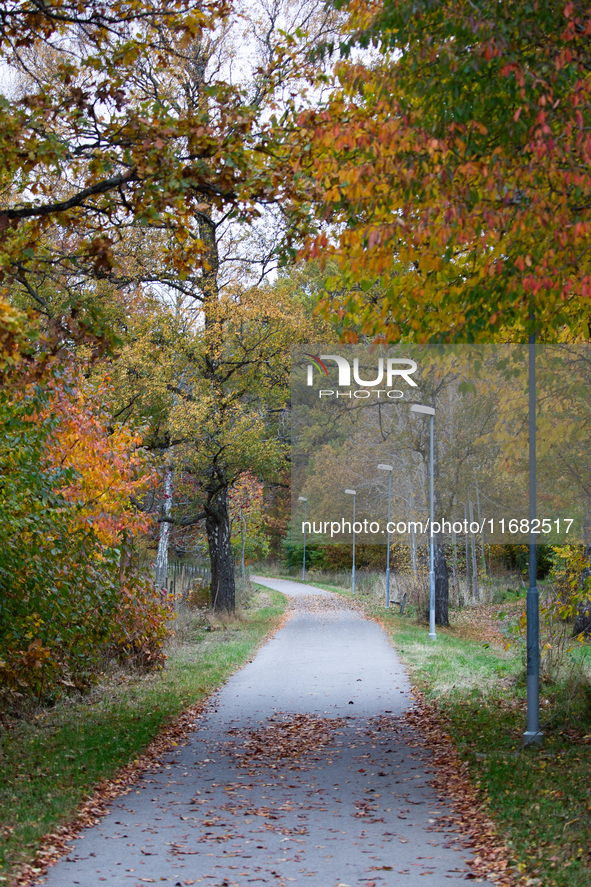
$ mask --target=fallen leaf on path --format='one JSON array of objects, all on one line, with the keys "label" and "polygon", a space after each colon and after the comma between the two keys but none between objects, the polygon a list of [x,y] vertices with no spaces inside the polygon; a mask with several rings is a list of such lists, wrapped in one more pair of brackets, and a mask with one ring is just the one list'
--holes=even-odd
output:
[{"label": "fallen leaf on path", "polygon": [[277,711],[261,729],[242,731],[228,731],[233,736],[232,743],[225,744],[229,753],[236,759],[240,767],[250,769],[257,767],[267,767],[275,770],[278,766],[285,767],[288,761],[291,769],[300,769],[305,759],[312,759],[323,751],[333,740],[335,733],[345,726],[345,720],[337,718],[327,718],[305,714],[288,715]]},{"label": "fallen leaf on path", "polygon": [[470,781],[468,764],[460,759],[451,739],[445,731],[445,726],[434,705],[426,703],[419,691],[414,691],[416,699],[414,706],[404,714],[405,721],[414,728],[414,740],[409,744],[431,751],[434,774],[430,782],[441,798],[449,802],[452,814],[439,816],[436,822],[437,831],[451,829],[460,835],[463,847],[468,848],[475,854],[473,859],[467,861],[471,871],[466,874],[466,879],[488,879],[503,887],[527,887],[527,878],[509,865],[511,854],[495,823],[488,814],[478,791]]}]

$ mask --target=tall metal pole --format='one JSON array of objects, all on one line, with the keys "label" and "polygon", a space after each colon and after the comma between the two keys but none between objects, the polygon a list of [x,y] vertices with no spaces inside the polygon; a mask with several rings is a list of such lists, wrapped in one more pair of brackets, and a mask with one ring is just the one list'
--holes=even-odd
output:
[{"label": "tall metal pole", "polygon": [[305,582],[306,564],[306,533],[307,511],[307,500],[304,503],[304,534],[303,557],[303,569],[302,578]]},{"label": "tall metal pole", "polygon": [[303,555],[303,565],[302,578],[305,582],[306,562],[306,534],[307,512],[307,498],[300,496],[299,501],[304,503],[304,521],[303,530],[304,534]]},{"label": "tall metal pole", "polygon": [[430,416],[430,572],[429,576],[430,582],[430,624],[429,637],[436,641],[435,618],[435,579],[434,556],[434,538],[433,534],[434,514],[434,416],[432,413]]},{"label": "tall metal pole", "polygon": [[392,476],[393,466],[386,464],[379,464],[377,469],[388,471],[389,475],[388,513],[387,534],[387,548],[386,571],[386,585],[385,608],[389,610],[390,604],[390,534],[391,508]]},{"label": "tall metal pole", "polygon": [[346,489],[345,493],[353,496],[353,521],[352,532],[353,543],[352,558],[352,594],[355,595],[355,520],[356,512],[355,508],[356,502],[356,490]]},{"label": "tall metal pole", "polygon": [[[527,729],[524,735],[524,745],[541,744],[543,740],[543,735],[540,730],[539,703],[539,593],[537,585],[537,549],[535,533],[529,533],[529,583],[526,602],[527,628]],[[531,529],[536,516],[536,355],[535,332],[529,335],[528,355],[529,361],[528,395],[529,399],[529,524]]]},{"label": "tall metal pole", "polygon": [[355,527],[356,505],[356,495],[354,492],[353,497],[353,534],[352,557],[352,594],[355,595]]},{"label": "tall metal pole", "polygon": [[390,606],[390,531],[391,509],[392,476],[392,470],[389,473],[389,486],[388,509],[387,541],[387,557],[386,580],[386,597],[385,606],[388,610]]}]

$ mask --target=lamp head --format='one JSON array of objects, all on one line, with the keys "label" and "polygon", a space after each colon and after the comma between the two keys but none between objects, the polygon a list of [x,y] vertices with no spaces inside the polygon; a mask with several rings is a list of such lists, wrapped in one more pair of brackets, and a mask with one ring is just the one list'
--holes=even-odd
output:
[{"label": "lamp head", "polygon": [[412,404],[410,408],[412,412],[422,414],[433,416],[435,415],[435,410],[431,407],[425,405],[419,404]]},{"label": "lamp head", "polygon": [[352,495],[356,495],[356,491],[351,489],[345,489],[344,493]]},{"label": "lamp head", "polygon": [[393,467],[392,465],[384,464],[378,464],[377,467],[378,469],[391,472],[392,470],[393,472]]}]

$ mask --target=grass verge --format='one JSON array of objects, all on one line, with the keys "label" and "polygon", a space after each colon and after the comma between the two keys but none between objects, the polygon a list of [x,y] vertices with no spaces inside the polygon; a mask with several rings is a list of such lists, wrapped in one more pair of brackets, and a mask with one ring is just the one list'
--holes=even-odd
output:
[{"label": "grass verge", "polygon": [[[429,640],[427,627],[378,604],[361,600],[369,615],[380,620],[410,672],[414,684],[437,711],[462,758],[468,762],[472,778],[510,847],[513,859],[528,884],[549,887],[587,887],[591,882],[591,794],[588,783],[591,766],[591,690],[588,671],[588,648],[575,650],[561,678],[541,683],[541,722],[545,728],[542,748],[521,749],[526,720],[525,656],[522,644],[514,642],[506,652],[499,631],[496,643],[482,627],[477,610],[451,615],[452,628],[437,628],[437,642]],[[319,587],[350,597],[350,592],[319,582]]]},{"label": "grass verge", "polygon": [[249,659],[266,635],[278,625],[286,603],[283,595],[265,589],[262,595],[255,594],[241,618],[225,622],[205,622],[202,616],[186,614],[180,620],[176,638],[171,643],[168,662],[160,673],[133,677],[120,675],[92,692],[85,700],[63,702],[27,720],[20,721],[0,732],[0,883],[8,882],[17,868],[33,859],[44,836],[74,816],[78,807],[95,789],[100,782],[137,757],[168,722],[222,685],[229,676]]}]

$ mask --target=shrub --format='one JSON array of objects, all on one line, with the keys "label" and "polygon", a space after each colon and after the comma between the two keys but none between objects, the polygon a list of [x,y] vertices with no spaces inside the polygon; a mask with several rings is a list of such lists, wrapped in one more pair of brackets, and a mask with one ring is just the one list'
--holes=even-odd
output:
[{"label": "shrub", "polygon": [[168,603],[155,596],[152,584],[127,568],[133,535],[146,527],[147,517],[135,511],[129,499],[150,480],[149,467],[137,446],[137,436],[125,429],[109,429],[109,418],[72,372],[54,372],[43,385],[31,383],[14,371],[0,390],[0,683],[5,706],[26,697],[51,699],[68,687],[84,688],[93,680],[107,649],[144,666],[160,664],[169,611]]}]

